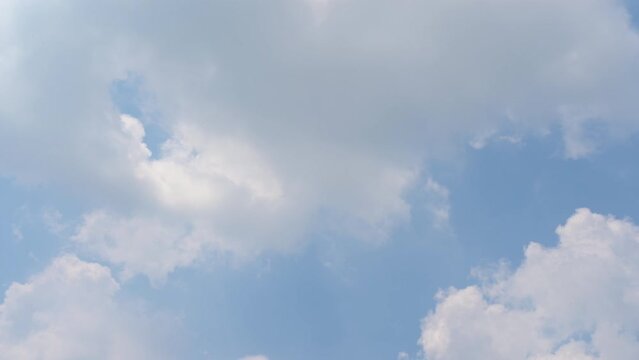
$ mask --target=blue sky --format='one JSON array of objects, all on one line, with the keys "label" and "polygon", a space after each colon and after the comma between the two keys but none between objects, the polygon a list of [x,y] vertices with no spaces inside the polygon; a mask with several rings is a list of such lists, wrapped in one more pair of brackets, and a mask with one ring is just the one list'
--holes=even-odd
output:
[{"label": "blue sky", "polygon": [[167,1],[96,3],[94,7],[75,1],[9,1],[0,8],[0,157],[0,359],[367,359],[633,359],[639,356],[639,268],[634,264],[639,252],[639,168],[635,160],[639,150],[639,39],[636,3],[609,0],[516,2],[507,0],[439,1],[278,0],[268,5],[258,1],[202,1],[178,6]]}]

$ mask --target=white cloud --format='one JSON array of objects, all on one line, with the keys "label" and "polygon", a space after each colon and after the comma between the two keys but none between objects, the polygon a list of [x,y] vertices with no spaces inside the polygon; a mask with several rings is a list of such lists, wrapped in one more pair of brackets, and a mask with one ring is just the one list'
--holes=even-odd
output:
[{"label": "white cloud", "polygon": [[[182,127],[162,145],[161,153],[154,159],[144,141],[145,130],[140,121],[130,116],[122,116],[122,140],[143,197],[142,205],[131,215],[125,216],[106,210],[97,210],[86,214],[72,239],[84,250],[122,268],[124,279],[136,274],[144,274],[157,283],[177,267],[191,265],[212,251],[232,254],[239,259],[249,259],[264,250],[293,251],[299,244],[311,211],[325,203],[322,197],[335,196],[329,193],[313,194],[293,184],[285,194],[282,183],[271,168],[253,148],[239,140],[205,135],[190,127]],[[408,218],[408,206],[401,197],[402,192],[414,177],[413,172],[385,169],[375,179],[352,189],[349,195],[331,199],[331,204],[340,215],[338,220],[329,225],[341,233],[348,233],[364,239],[384,240],[395,222]],[[345,174],[322,174],[330,182],[333,177]]]},{"label": "white cloud", "polygon": [[165,276],[179,266],[189,265],[194,262],[207,244],[206,239],[202,240],[187,227],[176,224],[171,224],[164,220],[144,217],[125,218],[103,212],[97,211],[85,215],[82,225],[72,239],[82,246],[81,247],[111,263],[122,267],[122,278],[126,279],[139,273],[147,275],[154,283],[159,284],[164,280]]},{"label": "white cloud", "polygon": [[[482,134],[500,134],[504,125],[523,136],[563,124],[567,157],[586,156],[606,141],[585,142],[580,124],[596,120],[612,138],[637,131],[635,94],[639,93],[639,39],[624,8],[615,0],[516,1],[510,0],[411,1],[353,0],[327,1],[291,1],[199,2],[185,8],[170,1],[136,2],[117,0],[90,6],[80,1],[2,1],[0,42],[0,173],[24,181],[47,182],[83,201],[91,210],[133,223],[161,222],[202,234],[197,248],[241,254],[295,250],[310,233],[331,231],[381,242],[411,214],[404,196],[430,158],[447,156]],[[151,100],[141,107],[153,109],[169,138],[158,155],[151,157],[141,122],[118,113],[109,95],[109,87],[131,71],[141,78]],[[192,238],[179,236],[170,240],[159,239],[166,263],[152,268],[132,257],[125,261],[111,250],[97,254],[131,269],[161,277],[161,272],[193,263],[201,254],[190,253]],[[156,244],[145,237],[116,240],[115,248]],[[566,114],[586,117],[573,125]]]},{"label": "white cloud", "polygon": [[636,359],[639,355],[639,314],[636,310],[639,305],[639,266],[636,261],[639,254],[639,228],[629,221],[592,213],[586,209],[580,209],[565,224],[557,229],[559,245],[547,248],[533,242],[527,247],[524,262],[512,273],[503,269],[494,273],[492,281],[462,289],[450,289],[439,294],[437,308],[423,320],[420,342],[428,360],[462,359],[594,359]]},{"label": "white cloud", "polygon": [[165,345],[155,336],[161,333],[159,325],[150,319],[146,319],[143,312],[127,308],[118,298],[119,284],[111,276],[109,269],[98,264],[85,262],[72,255],[57,257],[47,268],[24,283],[14,283],[7,290],[0,306],[0,359],[97,359],[161,359],[169,356]]},{"label": "white cloud", "polygon": [[186,211],[215,206],[219,206],[223,197],[235,192],[245,192],[249,199],[257,201],[261,200],[274,202],[283,196],[281,186],[268,165],[260,157],[259,153],[248,144],[233,138],[218,138],[211,134],[203,134],[196,128],[183,126],[176,130],[176,135],[163,144],[161,158],[154,160],[149,159],[151,154],[143,140],[144,128],[138,120],[129,116],[122,116],[124,127],[135,142],[137,149],[133,149],[131,155],[134,159],[135,174],[141,182],[151,188],[155,197],[166,206]]},{"label": "white cloud", "polygon": [[239,360],[268,360],[268,357],[267,357],[263,355],[250,355],[252,356],[248,356],[240,358]]}]

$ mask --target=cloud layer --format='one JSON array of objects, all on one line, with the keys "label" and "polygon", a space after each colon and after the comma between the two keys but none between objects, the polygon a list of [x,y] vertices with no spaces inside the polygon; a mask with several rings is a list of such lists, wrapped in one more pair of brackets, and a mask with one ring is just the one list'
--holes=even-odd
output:
[{"label": "cloud layer", "polygon": [[[207,251],[221,251],[248,258],[264,251],[293,252],[315,233],[328,233],[380,242],[411,215],[403,194],[420,178],[429,159],[449,156],[470,140],[497,134],[504,126],[524,135],[561,128],[567,158],[586,157],[609,139],[635,132],[639,84],[639,39],[623,6],[616,0],[518,1],[508,0],[412,1],[351,0],[319,1],[206,1],[180,5],[170,1],[113,1],[90,5],[77,1],[2,1],[0,26],[0,173],[25,182],[47,182],[86,202],[88,220],[98,217],[123,228],[103,235],[80,227],[76,238],[100,257],[125,267],[125,271],[160,278],[177,266],[192,264]],[[147,97],[139,105],[139,120],[119,113],[109,94],[113,83],[131,76],[139,77]],[[141,264],[137,255],[124,259],[118,249],[123,243],[162,248],[164,264]],[[162,234],[178,234],[169,239],[139,239],[128,229],[131,223],[157,224]],[[168,136],[157,154],[150,154],[145,125],[161,127]],[[111,250],[101,241],[117,233]],[[96,240],[80,235],[92,233]]]},{"label": "cloud layer", "polygon": [[587,209],[579,209],[565,224],[557,229],[559,245],[547,248],[532,242],[526,249],[524,262],[513,272],[503,268],[490,274],[484,273],[485,283],[461,289],[450,289],[439,293],[437,308],[423,320],[420,343],[428,360],[466,359],[527,359],[531,360],[596,359],[636,359],[639,355],[639,314],[636,310],[639,306],[639,266],[636,260],[639,255],[639,228],[629,221],[593,213]]}]

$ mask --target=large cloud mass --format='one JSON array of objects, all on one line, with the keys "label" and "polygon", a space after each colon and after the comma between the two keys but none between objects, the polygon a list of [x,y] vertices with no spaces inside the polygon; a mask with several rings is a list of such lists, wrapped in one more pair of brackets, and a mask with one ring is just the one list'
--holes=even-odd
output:
[{"label": "large cloud mass", "polygon": [[592,213],[586,209],[581,209],[557,230],[560,240],[558,246],[546,248],[533,242],[526,250],[524,263],[512,273],[505,270],[497,271],[486,284],[472,286],[462,289],[450,289],[439,294],[437,308],[424,320],[420,342],[428,360],[478,359],[495,360],[503,359],[554,360],[637,359],[639,355],[639,259],[639,228],[630,222]]},{"label": "large cloud mass", "polygon": [[[561,128],[567,157],[582,157],[596,150],[602,141],[636,130],[637,96],[639,92],[639,39],[622,4],[614,0],[517,1],[513,0],[401,1],[364,0],[304,1],[141,1],[7,0],[0,5],[0,173],[26,181],[49,182],[81,196],[93,210],[86,217],[124,226],[103,235],[93,221],[81,226],[76,239],[103,258],[123,265],[128,273],[140,272],[159,278],[174,268],[195,262],[207,248],[248,256],[267,250],[292,251],[309,232],[326,231],[380,241],[411,214],[403,193],[420,177],[425,160],[446,155],[456,146],[506,129],[526,134]],[[167,225],[158,241],[166,264],[140,264],[135,255],[122,258],[121,244],[153,244],[153,239],[136,239],[131,223]],[[131,76],[140,77],[145,94],[138,120],[120,113],[109,95],[113,83]],[[168,139],[151,155],[144,127],[161,127]],[[115,233],[119,238],[99,243]]]}]

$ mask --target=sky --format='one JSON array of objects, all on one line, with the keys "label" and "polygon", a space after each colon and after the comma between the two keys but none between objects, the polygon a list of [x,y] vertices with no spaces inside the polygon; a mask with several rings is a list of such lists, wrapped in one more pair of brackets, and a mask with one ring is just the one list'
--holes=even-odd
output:
[{"label": "sky", "polygon": [[323,0],[79,1],[5,0],[0,3],[0,359],[177,359],[254,360],[302,359],[485,360],[633,360],[639,358],[639,165],[639,4],[631,0]]}]

